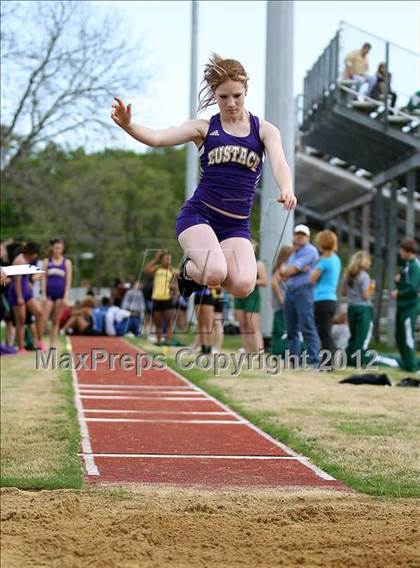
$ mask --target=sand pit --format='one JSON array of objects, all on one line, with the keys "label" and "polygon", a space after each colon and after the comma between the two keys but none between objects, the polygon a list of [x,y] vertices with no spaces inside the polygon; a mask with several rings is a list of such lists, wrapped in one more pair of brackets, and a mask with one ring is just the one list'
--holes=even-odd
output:
[{"label": "sand pit", "polygon": [[248,492],[239,491],[222,491],[216,492],[130,486],[126,489],[96,488],[82,491],[64,490],[31,492],[12,489],[2,489],[2,565],[8,568],[35,567],[156,567],[256,567],[289,566],[408,567],[420,566],[420,554],[415,545],[419,538],[420,502],[414,499],[382,500],[354,494],[314,490],[288,491],[269,490]]}]

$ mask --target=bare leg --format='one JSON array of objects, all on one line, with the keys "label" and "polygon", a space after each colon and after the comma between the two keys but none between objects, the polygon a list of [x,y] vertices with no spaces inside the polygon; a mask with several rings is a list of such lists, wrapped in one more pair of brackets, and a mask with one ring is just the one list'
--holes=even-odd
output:
[{"label": "bare leg", "polygon": [[223,317],[223,313],[215,312],[214,316],[214,320],[212,338],[212,344],[217,352],[221,352],[222,348],[223,340],[224,336]]},{"label": "bare leg", "polygon": [[173,332],[174,314],[174,310],[172,309],[168,309],[170,310],[165,310],[163,314],[164,318],[164,319],[167,323],[166,341],[170,344],[172,342]]},{"label": "bare leg", "polygon": [[259,352],[264,351],[264,344],[262,336],[260,329],[260,317],[259,313],[253,312],[247,312],[246,315],[247,322],[247,326],[250,332],[249,336],[251,340],[254,344],[255,352]]},{"label": "bare leg", "polygon": [[26,316],[26,307],[24,303],[23,305],[19,305],[13,306],[14,315],[16,324],[16,340],[18,345],[18,349],[24,349],[24,328]]},{"label": "bare leg", "polygon": [[16,333],[16,329],[12,321],[8,321],[6,325],[6,341],[7,345],[12,346],[13,346],[15,339]]},{"label": "bare leg", "polygon": [[52,315],[52,323],[50,337],[50,346],[55,347],[57,343],[57,339],[58,335],[60,318],[63,308],[63,300],[55,300]]},{"label": "bare leg", "polygon": [[36,333],[35,334],[35,338],[36,342],[42,341],[43,325],[44,320],[43,317],[43,312],[40,305],[35,299],[36,298],[32,298],[27,302],[27,306],[30,312],[34,315],[36,319],[35,324]]},{"label": "bare leg", "polygon": [[66,331],[71,328],[74,329],[77,323],[77,317],[79,316],[72,315],[74,316],[70,316],[70,317],[67,321],[63,327],[63,330]]},{"label": "bare leg", "polygon": [[212,344],[212,335],[214,312],[214,306],[208,305],[203,305],[199,306],[196,306],[196,310],[198,323],[198,336],[200,345],[211,346]]},{"label": "bare leg", "polygon": [[43,304],[42,306],[43,310],[43,334],[46,333],[49,319],[53,308],[53,303],[52,301],[47,299]]},{"label": "bare leg", "polygon": [[207,225],[201,224],[190,227],[182,232],[178,238],[180,244],[186,254],[191,260],[187,262],[186,269],[187,275],[196,282],[213,286],[219,285],[225,280],[227,273],[226,261],[221,247],[213,230]]},{"label": "bare leg", "polygon": [[227,263],[227,274],[226,278],[223,282],[223,287],[236,297],[243,298],[248,296],[254,289],[257,276],[257,265],[253,248],[251,242],[247,239],[239,237],[235,237],[224,240],[220,244],[222,249]]},{"label": "bare leg", "polygon": [[156,341],[157,345],[160,345],[163,329],[162,330],[163,323],[162,312],[160,311],[156,311],[153,313],[153,317],[155,325],[156,337]]},{"label": "bare leg", "polygon": [[247,354],[252,352],[252,340],[250,334],[250,330],[248,325],[248,321],[246,317],[246,314],[244,310],[235,310],[235,317],[239,324],[241,338],[244,350]]}]

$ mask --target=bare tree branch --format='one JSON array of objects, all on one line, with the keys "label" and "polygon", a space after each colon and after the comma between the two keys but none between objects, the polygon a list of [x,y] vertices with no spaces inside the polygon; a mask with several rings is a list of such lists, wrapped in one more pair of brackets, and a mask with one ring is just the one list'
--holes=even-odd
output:
[{"label": "bare tree branch", "polygon": [[[100,15],[89,2],[62,0],[57,2],[37,1],[27,3],[15,2],[14,9],[6,15],[7,27],[1,42],[6,44],[12,36],[17,44],[14,52],[9,52],[9,59],[4,63],[3,74],[16,89],[7,90],[4,97],[10,111],[3,113],[2,138],[2,167],[8,169],[16,167],[18,163],[35,149],[50,141],[63,142],[70,135],[83,129],[87,135],[92,127],[107,130],[109,126],[105,120],[105,108],[114,94],[141,90],[145,80],[145,73],[133,61],[139,62],[140,45],[127,45],[126,36],[114,14]],[[34,33],[27,38],[25,34],[15,33],[23,13]],[[15,28],[10,21],[16,19]]]}]

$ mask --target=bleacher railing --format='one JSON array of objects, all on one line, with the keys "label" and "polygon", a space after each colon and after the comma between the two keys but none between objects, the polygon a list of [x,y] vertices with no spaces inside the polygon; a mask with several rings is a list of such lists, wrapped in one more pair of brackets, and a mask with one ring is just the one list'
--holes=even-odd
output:
[{"label": "bleacher railing", "polygon": [[390,88],[397,96],[395,108],[391,110],[389,101],[387,83],[383,103],[385,110],[384,116],[386,121],[389,112],[399,113],[401,109],[405,110],[411,96],[420,89],[420,54],[409,50],[342,21],[339,30],[304,78],[303,119],[307,120],[329,94],[340,86],[344,76],[345,60],[346,55],[353,51],[361,48],[364,43],[371,43],[371,49],[368,55],[370,75],[375,75],[380,63],[385,63],[388,70],[391,74],[391,83]]}]

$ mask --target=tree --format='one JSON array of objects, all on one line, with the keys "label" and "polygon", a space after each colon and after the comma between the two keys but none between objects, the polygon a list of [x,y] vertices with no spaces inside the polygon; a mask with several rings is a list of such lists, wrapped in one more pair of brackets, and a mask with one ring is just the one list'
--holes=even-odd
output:
[{"label": "tree", "polygon": [[110,104],[115,93],[126,93],[133,89],[140,92],[146,77],[139,67],[141,49],[139,45],[129,46],[121,24],[115,15],[109,12],[103,14],[100,7],[89,2],[62,0],[60,1],[2,2],[2,21],[1,44],[3,64],[2,75],[2,97],[5,104],[1,129],[3,181],[13,179],[18,182],[28,184],[28,180],[17,167],[19,161],[49,142],[77,141],[80,146],[80,137],[91,139],[99,135],[103,137],[104,131],[114,129],[109,117]]}]

